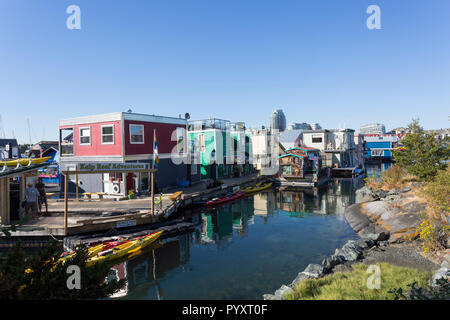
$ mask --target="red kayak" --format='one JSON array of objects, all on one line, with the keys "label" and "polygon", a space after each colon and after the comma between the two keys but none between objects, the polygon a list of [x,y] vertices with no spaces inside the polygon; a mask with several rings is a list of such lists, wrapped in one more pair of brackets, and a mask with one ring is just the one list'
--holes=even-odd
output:
[{"label": "red kayak", "polygon": [[238,192],[232,195],[219,198],[206,202],[206,205],[209,206],[213,206],[218,205],[231,201],[238,199],[244,196],[245,194],[245,192]]}]

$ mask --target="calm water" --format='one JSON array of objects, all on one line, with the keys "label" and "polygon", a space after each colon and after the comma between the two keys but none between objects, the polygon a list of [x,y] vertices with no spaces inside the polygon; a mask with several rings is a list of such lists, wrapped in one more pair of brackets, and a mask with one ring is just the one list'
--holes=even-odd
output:
[{"label": "calm water", "polygon": [[145,253],[116,266],[111,276],[121,277],[127,276],[128,281],[127,288],[117,296],[127,299],[262,299],[263,293],[272,293],[282,285],[289,283],[310,263],[320,263],[324,257],[331,254],[348,240],[358,238],[343,217],[344,208],[354,202],[354,191],[364,183],[361,179],[333,182],[323,189],[317,191],[309,190],[301,191],[273,190],[242,199],[211,211],[204,210],[184,214],[185,219],[197,224],[195,232],[164,240],[162,246],[154,246]]}]

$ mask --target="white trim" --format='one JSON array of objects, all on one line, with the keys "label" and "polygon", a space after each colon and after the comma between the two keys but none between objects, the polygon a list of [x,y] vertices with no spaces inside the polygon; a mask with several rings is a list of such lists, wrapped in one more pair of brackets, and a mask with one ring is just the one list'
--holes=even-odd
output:
[{"label": "white trim", "polygon": [[[114,124],[108,124],[104,125],[101,125],[101,144],[104,145],[114,145],[115,143],[115,128]],[[106,136],[108,136],[112,135],[113,140],[111,141],[113,142],[103,142],[103,135],[104,137],[103,128],[105,127],[112,127],[112,134],[106,134]]]},{"label": "white trim", "polygon": [[59,122],[59,126],[69,126],[74,125],[89,124],[101,122],[107,122],[121,120],[121,112],[116,113],[104,114],[88,116],[66,119],[60,120]]},{"label": "white trim", "polygon": [[131,113],[123,113],[124,117],[125,120],[140,121],[158,123],[176,124],[183,125],[185,126],[187,123],[186,119],[180,118],[161,116],[143,114]]},{"label": "white trim", "polygon": [[[145,144],[145,134],[144,125],[140,124],[131,124],[130,122],[129,127],[129,140],[130,144]],[[136,126],[142,127],[142,142],[132,142],[131,139],[132,135],[131,132],[131,128],[132,126]]]},{"label": "white trim", "polygon": [[[153,159],[153,154],[138,154],[136,155],[129,155],[125,156],[125,162],[129,161],[144,160],[152,161]],[[188,153],[187,155],[186,153],[181,155],[176,154],[172,155],[169,153],[165,153],[163,154],[159,154],[158,156],[160,160],[163,159],[179,158],[183,158],[183,159],[188,157]]]},{"label": "white trim", "polygon": [[[85,126],[87,127],[79,127],[79,145],[82,146],[90,146],[92,142],[92,131],[90,126]],[[84,129],[89,129],[89,143],[82,143],[81,140],[82,136],[81,135],[81,130],[83,130]],[[83,137],[85,137],[84,135]]]},{"label": "white trim", "polygon": [[104,155],[100,156],[69,156],[60,158],[60,162],[100,162],[104,161],[111,162],[123,162],[122,156],[118,155]]}]

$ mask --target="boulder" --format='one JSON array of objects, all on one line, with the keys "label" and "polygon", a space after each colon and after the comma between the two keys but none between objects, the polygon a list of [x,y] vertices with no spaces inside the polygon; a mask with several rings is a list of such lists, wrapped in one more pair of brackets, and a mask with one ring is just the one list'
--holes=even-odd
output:
[{"label": "boulder", "polygon": [[388,232],[382,232],[378,233],[373,233],[365,235],[363,239],[364,240],[367,242],[369,240],[371,240],[375,242],[388,240],[390,236]]},{"label": "boulder", "polygon": [[263,296],[263,300],[283,300],[279,297],[271,294],[264,294]]},{"label": "boulder", "polygon": [[385,198],[388,194],[388,192],[384,190],[378,189],[379,190],[375,190],[373,193],[375,197],[376,198],[380,199]]},{"label": "boulder", "polygon": [[334,256],[342,256],[344,257],[346,261],[354,261],[359,259],[362,255],[362,250],[355,248],[357,247],[349,246],[345,246],[344,244],[344,247],[340,249],[336,249]]},{"label": "boulder", "polygon": [[274,294],[275,296],[281,298],[279,299],[283,299],[283,297],[286,293],[293,292],[293,289],[285,285],[283,285],[277,290],[276,290]]},{"label": "boulder", "polygon": [[449,264],[447,261],[443,261],[441,265],[441,268],[435,272],[431,280],[431,286],[433,287],[438,286],[438,280],[441,279],[445,279],[449,280],[450,278],[450,273]]},{"label": "boulder", "polygon": [[295,287],[301,282],[307,279],[309,279],[314,278],[311,275],[304,272],[299,272],[297,276],[293,281],[290,286],[290,287],[294,288]]},{"label": "boulder", "polygon": [[398,195],[402,192],[401,191],[400,189],[393,188],[395,189],[390,189],[392,190],[388,191],[387,195]]},{"label": "boulder", "polygon": [[367,186],[362,187],[364,188],[358,189],[355,193],[355,203],[361,203],[370,201],[374,201],[376,199],[373,195],[373,193],[371,189]]},{"label": "boulder", "polygon": [[363,213],[362,206],[362,204],[352,204],[345,209],[344,215],[346,220],[354,231],[358,233],[359,232],[365,229],[371,225],[371,223],[367,216]]},{"label": "boulder", "polygon": [[324,273],[324,268],[322,265],[316,264],[309,264],[303,272],[304,273],[307,275],[311,276],[312,278],[316,278],[321,277]]},{"label": "boulder", "polygon": [[410,187],[406,187],[401,189],[400,190],[401,193],[405,193],[411,191],[411,188]]}]

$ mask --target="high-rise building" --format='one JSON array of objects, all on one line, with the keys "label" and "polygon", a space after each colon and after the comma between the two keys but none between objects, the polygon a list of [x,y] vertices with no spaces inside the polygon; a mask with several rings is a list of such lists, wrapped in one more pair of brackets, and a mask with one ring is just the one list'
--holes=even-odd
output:
[{"label": "high-rise building", "polygon": [[280,109],[276,109],[272,114],[270,120],[271,127],[272,129],[276,129],[280,131],[284,131],[286,128],[286,118],[282,110]]},{"label": "high-rise building", "polygon": [[383,124],[377,123],[372,123],[370,124],[364,125],[360,127],[360,134],[385,134],[386,132],[385,127]]},{"label": "high-rise building", "polygon": [[311,130],[311,125],[310,125],[307,123],[297,123],[293,122],[295,123],[291,123],[287,126],[286,130]]}]

